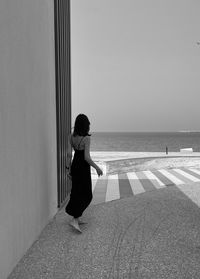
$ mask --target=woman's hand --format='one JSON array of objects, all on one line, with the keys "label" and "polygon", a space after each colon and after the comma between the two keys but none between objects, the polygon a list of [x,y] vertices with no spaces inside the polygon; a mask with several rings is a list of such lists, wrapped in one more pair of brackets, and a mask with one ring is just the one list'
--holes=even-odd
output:
[{"label": "woman's hand", "polygon": [[67,175],[70,180],[71,178],[71,168],[66,166]]},{"label": "woman's hand", "polygon": [[102,170],[98,167],[97,169],[96,167],[96,171],[98,175],[99,176],[103,175],[103,174]]}]

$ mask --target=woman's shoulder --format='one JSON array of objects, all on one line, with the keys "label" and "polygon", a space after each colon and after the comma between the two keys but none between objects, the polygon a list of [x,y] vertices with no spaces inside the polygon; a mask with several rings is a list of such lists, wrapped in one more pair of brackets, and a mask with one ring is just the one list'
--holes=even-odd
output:
[{"label": "woman's shoulder", "polygon": [[89,135],[85,135],[87,136],[84,136],[83,140],[84,144],[90,144],[90,142],[91,136]]},{"label": "woman's shoulder", "polygon": [[88,141],[90,141],[90,137],[91,136],[88,135],[84,136],[83,140],[87,142]]}]

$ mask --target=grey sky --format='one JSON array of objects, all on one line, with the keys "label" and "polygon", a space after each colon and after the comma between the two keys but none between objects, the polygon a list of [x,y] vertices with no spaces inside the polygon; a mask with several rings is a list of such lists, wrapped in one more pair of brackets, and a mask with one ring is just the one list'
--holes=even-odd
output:
[{"label": "grey sky", "polygon": [[200,39],[200,0],[195,0],[71,0],[71,43],[72,65],[72,115],[73,121],[77,114],[81,112],[87,114],[91,121],[91,131],[165,131],[188,130],[200,130],[199,126],[200,112],[199,106],[200,102],[200,47],[197,43]]}]

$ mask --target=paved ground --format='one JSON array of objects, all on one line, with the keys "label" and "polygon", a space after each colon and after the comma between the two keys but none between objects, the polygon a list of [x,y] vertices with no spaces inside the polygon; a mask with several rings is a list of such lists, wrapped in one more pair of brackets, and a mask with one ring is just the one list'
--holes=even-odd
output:
[{"label": "paved ground", "polygon": [[200,279],[200,212],[198,196],[192,200],[193,190],[200,188],[199,181],[182,185],[184,190],[191,195],[186,195],[183,190],[175,185],[141,193],[137,195],[126,198],[96,205],[91,205],[85,212],[83,219],[89,223],[82,226],[83,234],[78,234],[68,224],[70,217],[61,210],[47,226],[41,235],[15,269],[8,279],[37,279],[41,278],[56,279],[108,279],[126,279],[130,278],[161,279]]},{"label": "paved ground", "polygon": [[200,168],[180,167],[182,168],[176,168],[149,170],[133,172],[124,173],[120,173],[112,175],[103,176],[99,178],[95,175],[93,175],[92,185],[93,191],[93,198],[92,203],[97,204],[114,200],[121,198],[129,197],[137,195],[146,192],[175,185],[195,202],[200,206],[200,188],[193,184],[191,186],[187,186],[192,182],[200,182]]}]

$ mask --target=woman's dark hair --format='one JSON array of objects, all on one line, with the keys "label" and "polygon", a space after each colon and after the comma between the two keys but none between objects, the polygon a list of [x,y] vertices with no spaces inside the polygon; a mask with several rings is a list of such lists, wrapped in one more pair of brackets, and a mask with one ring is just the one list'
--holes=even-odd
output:
[{"label": "woman's dark hair", "polygon": [[73,136],[86,136],[88,135],[91,136],[87,133],[89,133],[89,127],[90,123],[88,118],[87,116],[83,114],[80,114],[76,117],[75,122],[73,134]]}]

